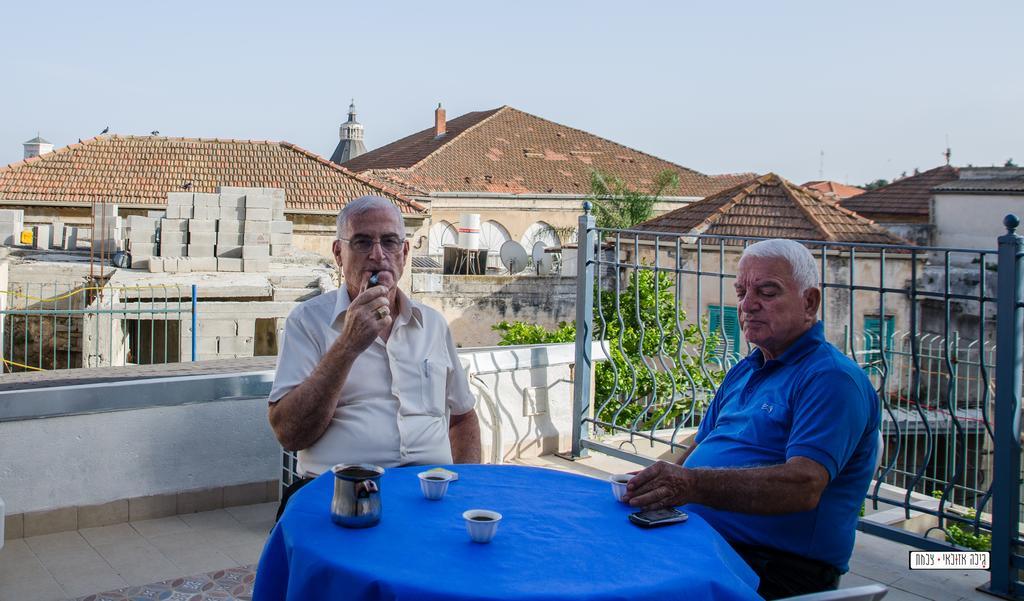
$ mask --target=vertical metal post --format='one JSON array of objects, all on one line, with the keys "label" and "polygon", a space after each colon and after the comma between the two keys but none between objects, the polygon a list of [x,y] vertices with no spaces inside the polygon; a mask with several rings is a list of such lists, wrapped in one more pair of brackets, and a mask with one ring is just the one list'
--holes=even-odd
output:
[{"label": "vertical metal post", "polygon": [[[10,288],[10,285],[2,287],[5,289],[0,289],[0,375],[9,372],[5,358],[4,346],[6,338],[6,332],[7,312],[6,314],[8,291],[6,288]],[[0,267],[6,268],[6,259],[0,259]],[[16,231],[15,236],[20,235]]]},{"label": "vertical metal post", "polygon": [[987,590],[1000,596],[1014,597],[1023,592],[1017,589],[1018,571],[1013,562],[1019,522],[1021,433],[1020,415],[1022,376],[1022,336],[1024,325],[1021,302],[1024,297],[1024,280],[1021,261],[1024,238],[1014,232],[1020,221],[1015,215],[1007,215],[1004,221],[1008,233],[998,238],[997,339],[993,497],[992,508],[992,547],[991,578]]},{"label": "vertical metal post", "polygon": [[576,329],[572,437],[572,456],[577,458],[587,456],[581,442],[588,432],[583,423],[590,408],[591,391],[593,320],[593,291],[595,256],[597,240],[596,221],[591,212],[591,203],[584,202],[584,214],[579,217],[578,232],[576,316]]},{"label": "vertical metal post", "polygon": [[[191,287],[191,347],[192,345],[191,356],[193,362],[197,360],[197,287],[194,283]],[[167,343],[165,339],[165,348]],[[165,351],[165,358],[166,356],[166,349]]]}]

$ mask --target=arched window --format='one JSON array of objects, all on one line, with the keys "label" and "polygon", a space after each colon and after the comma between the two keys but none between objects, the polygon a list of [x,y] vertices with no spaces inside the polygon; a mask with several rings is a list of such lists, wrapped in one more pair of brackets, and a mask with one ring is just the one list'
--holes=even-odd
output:
[{"label": "arched window", "polygon": [[560,241],[558,235],[550,225],[542,220],[529,226],[526,230],[521,239],[522,246],[530,253],[534,245],[538,242],[543,242],[547,248],[556,248],[560,247]]},{"label": "arched window", "polygon": [[502,266],[498,257],[502,244],[511,238],[506,228],[496,221],[489,220],[481,223],[480,243],[480,247],[488,249],[489,253],[488,266]]},{"label": "arched window", "polygon": [[432,225],[428,234],[428,254],[432,256],[439,256],[443,254],[443,247],[457,244],[458,235],[455,227],[448,222],[442,220]]}]

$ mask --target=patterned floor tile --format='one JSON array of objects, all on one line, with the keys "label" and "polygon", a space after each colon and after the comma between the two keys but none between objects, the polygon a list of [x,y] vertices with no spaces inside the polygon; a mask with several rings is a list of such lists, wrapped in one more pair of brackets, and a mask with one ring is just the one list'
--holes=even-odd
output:
[{"label": "patterned floor tile", "polygon": [[76,601],[250,601],[252,597],[252,588],[255,578],[255,564],[244,567],[226,569],[184,578],[177,578],[142,586],[131,586],[111,591],[78,598]]}]

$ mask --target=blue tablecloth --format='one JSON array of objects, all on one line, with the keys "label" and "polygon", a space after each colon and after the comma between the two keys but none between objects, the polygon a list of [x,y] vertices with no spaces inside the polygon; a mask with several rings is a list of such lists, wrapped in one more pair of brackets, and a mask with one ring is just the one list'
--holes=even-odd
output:
[{"label": "blue tablecloth", "polygon": [[[416,476],[424,467],[389,468],[381,480],[383,519],[376,527],[360,530],[342,528],[330,522],[329,505],[333,490],[333,475],[328,472],[295,494],[268,540],[259,563],[253,597],[255,601],[336,599],[383,600],[411,599],[579,600],[733,600],[756,599],[757,576],[709,525],[695,514],[683,524],[648,530],[635,527],[626,518],[633,509],[614,500],[608,482],[550,470],[518,466],[450,465],[460,476],[440,502],[423,499]],[[494,540],[486,546],[469,541],[461,513],[472,508],[492,509],[504,515]]]}]

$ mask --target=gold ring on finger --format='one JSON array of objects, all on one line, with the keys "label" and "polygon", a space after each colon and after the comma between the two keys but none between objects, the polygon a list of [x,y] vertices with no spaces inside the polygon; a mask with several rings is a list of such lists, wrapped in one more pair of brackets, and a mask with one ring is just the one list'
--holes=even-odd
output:
[{"label": "gold ring on finger", "polygon": [[379,307],[375,312],[377,316],[378,319],[382,319],[386,317],[389,313],[389,309],[386,307]]}]

